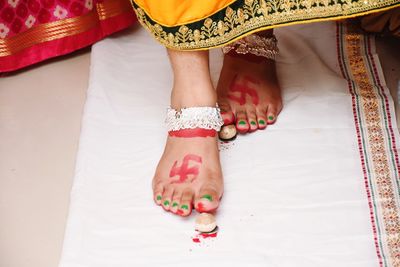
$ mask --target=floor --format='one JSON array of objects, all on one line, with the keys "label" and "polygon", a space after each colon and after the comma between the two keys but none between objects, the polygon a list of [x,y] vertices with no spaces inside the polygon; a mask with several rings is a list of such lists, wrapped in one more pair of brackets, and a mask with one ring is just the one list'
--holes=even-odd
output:
[{"label": "floor", "polygon": [[[61,252],[63,238],[69,203],[69,194],[73,177],[76,153],[78,146],[81,119],[88,80],[90,57],[90,50],[86,49],[75,54],[60,58],[5,77],[0,78],[0,150],[0,267],[50,267],[57,266]],[[400,40],[390,39],[378,39],[378,46],[385,75],[393,96],[397,99],[398,82],[400,77],[400,54],[396,52],[400,46]]]},{"label": "floor", "polygon": [[68,210],[70,189],[74,172],[75,158],[79,140],[81,117],[84,104],[89,72],[90,50],[86,50],[76,54],[58,59],[0,79],[0,219],[0,267],[50,267],[57,266],[61,252],[64,232]]}]

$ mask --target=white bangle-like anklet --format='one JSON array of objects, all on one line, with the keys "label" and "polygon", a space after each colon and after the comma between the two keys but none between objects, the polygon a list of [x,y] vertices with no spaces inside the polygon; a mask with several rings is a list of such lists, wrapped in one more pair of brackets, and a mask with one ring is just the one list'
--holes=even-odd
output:
[{"label": "white bangle-like anklet", "polygon": [[173,131],[177,131],[185,129],[192,129],[199,128],[209,130],[214,130],[218,132],[223,124],[223,120],[220,113],[220,109],[217,107],[197,107],[183,108],[179,110],[176,110],[170,107],[167,110],[166,124],[167,126],[168,132]]}]

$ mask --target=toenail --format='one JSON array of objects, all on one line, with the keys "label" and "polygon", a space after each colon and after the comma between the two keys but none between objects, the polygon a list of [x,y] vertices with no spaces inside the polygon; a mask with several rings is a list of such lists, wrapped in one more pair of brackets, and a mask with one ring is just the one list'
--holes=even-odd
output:
[{"label": "toenail", "polygon": [[265,121],[263,120],[259,120],[259,124],[265,124]]},{"label": "toenail", "polygon": [[273,120],[274,119],[274,115],[273,117],[272,115],[268,117],[269,120]]},{"label": "toenail", "polygon": [[164,204],[166,206],[168,206],[170,202],[168,200],[164,201],[163,205]]},{"label": "toenail", "polygon": [[158,195],[156,199],[159,200],[163,199],[162,198],[161,195]]},{"label": "toenail", "polygon": [[173,207],[179,206],[178,205],[178,203],[174,202],[172,206]]},{"label": "toenail", "polygon": [[247,123],[244,121],[239,121],[239,123],[237,124],[241,125],[245,125]]},{"label": "toenail", "polygon": [[250,124],[252,125],[256,125],[256,122],[255,121],[251,121]]},{"label": "toenail", "polygon": [[182,209],[188,210],[188,205],[182,205],[181,208]]},{"label": "toenail", "polygon": [[211,195],[207,194],[205,195],[204,195],[200,198],[205,199],[206,199],[210,201],[213,201],[213,199]]}]

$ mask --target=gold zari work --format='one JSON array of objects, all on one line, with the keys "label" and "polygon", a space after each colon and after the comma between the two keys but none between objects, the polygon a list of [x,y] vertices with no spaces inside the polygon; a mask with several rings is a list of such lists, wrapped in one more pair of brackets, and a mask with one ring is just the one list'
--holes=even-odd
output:
[{"label": "gold zari work", "polygon": [[[373,192],[374,205],[376,213],[374,220],[381,221],[380,228],[380,244],[383,244],[384,258],[389,262],[387,266],[400,266],[400,212],[396,195],[396,182],[392,178],[396,179],[395,169],[393,169],[393,160],[388,152],[393,149],[390,145],[392,141],[390,138],[395,138],[384,132],[387,127],[386,111],[382,107],[384,102],[379,83],[377,85],[372,72],[375,67],[370,66],[365,55],[370,52],[366,50],[364,43],[366,42],[365,37],[357,28],[348,24],[344,38],[345,50],[348,60],[347,65],[355,94],[357,98],[358,109],[360,110],[360,130],[364,135],[365,144],[363,148],[368,166],[369,174],[369,187]],[[378,232],[377,228],[374,228],[374,232]]]},{"label": "gold zari work", "polygon": [[176,27],[166,27],[161,25],[150,19],[144,10],[133,3],[136,12],[139,20],[154,36],[159,42],[168,47],[181,50],[193,50],[210,48],[220,46],[257,30],[272,28],[278,25],[300,23],[338,18],[347,17],[395,6],[400,4],[398,0],[284,0],[244,0],[242,5],[236,5],[241,7],[235,9],[231,8],[235,5],[228,6],[220,12],[224,12],[223,16],[214,14],[206,18],[190,24],[179,25]]}]

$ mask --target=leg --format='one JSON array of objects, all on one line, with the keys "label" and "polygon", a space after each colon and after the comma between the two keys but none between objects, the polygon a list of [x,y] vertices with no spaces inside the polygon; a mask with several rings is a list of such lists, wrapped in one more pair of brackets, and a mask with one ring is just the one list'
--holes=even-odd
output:
[{"label": "leg", "polygon": [[[194,132],[184,135],[177,136],[169,134],[165,149],[157,168],[153,181],[154,201],[166,210],[185,217],[190,214],[193,206],[200,212],[216,210],[223,191],[223,184],[216,135],[202,137]],[[168,50],[170,60],[174,76],[174,82],[171,97],[171,107],[177,109],[188,107],[216,106],[216,93],[212,85],[209,72],[208,51],[194,52],[185,52]]]},{"label": "leg", "polygon": [[[218,102],[221,108],[225,124],[230,124],[235,123],[239,132],[244,133],[266,128],[268,124],[273,124],[282,108],[281,91],[277,80],[274,61],[264,58],[251,55],[242,55],[232,52],[225,55],[223,65],[217,89],[218,95]],[[256,34],[267,37],[272,35],[272,30],[268,30]]]}]

